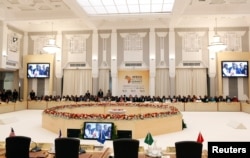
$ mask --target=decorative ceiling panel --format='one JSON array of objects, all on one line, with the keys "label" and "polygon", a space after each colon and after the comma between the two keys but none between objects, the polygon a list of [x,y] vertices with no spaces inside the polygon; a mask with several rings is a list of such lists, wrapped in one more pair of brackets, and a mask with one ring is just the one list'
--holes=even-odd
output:
[{"label": "decorative ceiling panel", "polygon": [[52,10],[65,9],[69,9],[67,5],[62,1],[64,0],[2,0],[2,4],[1,8],[8,10],[21,11],[33,11]]}]

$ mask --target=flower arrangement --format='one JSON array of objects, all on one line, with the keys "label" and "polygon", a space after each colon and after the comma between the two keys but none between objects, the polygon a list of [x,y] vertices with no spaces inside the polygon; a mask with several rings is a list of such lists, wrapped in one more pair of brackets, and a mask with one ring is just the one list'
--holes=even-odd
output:
[{"label": "flower arrangement", "polygon": [[[43,111],[43,115],[44,114],[50,115],[54,117],[59,117],[69,119],[78,119],[89,120],[87,119],[96,120],[132,120],[137,119],[135,120],[142,119],[155,118],[164,117],[168,117],[172,115],[176,115],[180,113],[178,109],[176,107],[172,106],[168,106],[167,104],[159,103],[156,104],[152,103],[118,103],[102,102],[98,103],[94,102],[93,103],[89,102],[88,103],[80,104],[68,105],[64,105],[48,108]],[[124,114],[126,113],[119,114],[121,113],[115,114],[110,113],[106,114],[97,114],[91,113],[93,114],[85,113],[74,113],[62,111],[62,110],[66,109],[81,108],[93,107],[95,106],[108,106],[114,109],[120,110],[124,107],[138,107],[151,108],[155,108],[162,109],[162,111],[158,112],[141,113],[137,114]]]}]

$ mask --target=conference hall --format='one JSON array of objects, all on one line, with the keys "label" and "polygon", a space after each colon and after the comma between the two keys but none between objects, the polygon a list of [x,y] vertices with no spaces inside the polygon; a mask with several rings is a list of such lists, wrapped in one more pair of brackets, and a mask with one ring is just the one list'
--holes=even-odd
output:
[{"label": "conference hall", "polygon": [[[250,79],[249,75],[250,53],[250,0],[0,0],[0,157],[8,157],[7,138],[14,136],[25,136],[30,138],[29,148],[30,152],[28,157],[53,157],[57,149],[54,139],[61,138],[78,139],[81,147],[87,153],[81,153],[79,157],[91,157],[110,158],[123,151],[115,152],[113,143],[120,138],[139,141],[138,157],[147,157],[178,158],[176,142],[191,141],[202,145],[201,157],[205,158],[209,157],[211,146],[221,147],[238,146],[246,149],[246,153],[237,153],[245,156],[250,153],[249,143],[250,139]],[[43,151],[31,152],[38,148]]]}]

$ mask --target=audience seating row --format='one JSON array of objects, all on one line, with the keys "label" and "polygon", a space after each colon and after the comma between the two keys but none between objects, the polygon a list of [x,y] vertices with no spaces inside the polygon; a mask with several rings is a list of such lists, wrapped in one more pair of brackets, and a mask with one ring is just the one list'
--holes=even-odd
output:
[{"label": "audience seating row", "polygon": [[[178,108],[179,111],[185,111],[196,112],[194,111],[201,112],[211,112],[209,111],[216,112],[216,111],[223,112],[243,112],[250,113],[250,104],[247,102],[210,102],[206,103],[200,102],[189,102],[185,103],[181,102],[177,102],[175,103],[164,103]],[[7,103],[3,102],[0,105],[0,113],[4,113],[18,111],[28,109],[37,109],[44,110],[44,109],[56,106],[62,105],[66,105],[83,104],[87,102],[80,102],[64,101],[60,102],[52,101],[49,102],[45,101],[24,101],[20,102],[18,101],[16,102],[11,102]],[[158,102],[154,102],[158,104],[160,103]]]}]

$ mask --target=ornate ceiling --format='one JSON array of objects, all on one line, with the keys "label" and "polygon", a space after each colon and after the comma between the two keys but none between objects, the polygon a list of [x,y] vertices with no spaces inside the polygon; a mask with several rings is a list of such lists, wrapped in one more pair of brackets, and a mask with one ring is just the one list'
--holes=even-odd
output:
[{"label": "ornate ceiling", "polygon": [[9,25],[24,31],[47,31],[51,30],[51,23],[53,22],[55,30],[79,30],[102,29],[137,28],[146,28],[150,27],[154,28],[195,27],[215,27],[215,19],[216,17],[218,27],[225,27],[250,26],[250,0],[176,0],[172,13],[167,13],[161,14],[161,13],[133,15],[106,15],[96,16],[88,15],[75,0],[0,0],[0,19]]}]

